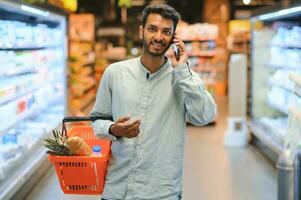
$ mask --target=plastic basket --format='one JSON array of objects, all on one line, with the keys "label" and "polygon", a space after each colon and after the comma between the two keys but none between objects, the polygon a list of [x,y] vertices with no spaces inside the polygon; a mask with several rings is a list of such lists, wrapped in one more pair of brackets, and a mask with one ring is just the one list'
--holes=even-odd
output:
[{"label": "plastic basket", "polygon": [[62,191],[66,194],[77,194],[98,195],[102,194],[108,162],[110,157],[110,141],[96,138],[94,134],[92,126],[75,126],[70,129],[71,130],[67,133],[68,137],[73,136],[77,136],[82,137],[89,146],[97,145],[101,146],[102,150],[102,156],[98,157],[90,156],[64,156],[48,155],[49,161],[54,164],[56,171],[57,176],[59,180]]}]

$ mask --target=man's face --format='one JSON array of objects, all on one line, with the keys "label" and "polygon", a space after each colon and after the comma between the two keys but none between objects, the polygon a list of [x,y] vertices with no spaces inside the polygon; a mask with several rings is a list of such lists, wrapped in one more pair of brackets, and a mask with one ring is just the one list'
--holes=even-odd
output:
[{"label": "man's face", "polygon": [[144,52],[149,54],[152,56],[163,56],[168,49],[171,44],[172,43],[174,30],[173,21],[169,19],[164,18],[159,14],[151,13],[148,17],[147,21],[144,28],[140,25],[139,31],[139,35],[142,40],[143,44]]}]

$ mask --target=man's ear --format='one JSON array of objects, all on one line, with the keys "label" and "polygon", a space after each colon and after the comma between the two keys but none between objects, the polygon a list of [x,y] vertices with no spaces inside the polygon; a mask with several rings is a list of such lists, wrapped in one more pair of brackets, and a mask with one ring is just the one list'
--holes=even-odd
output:
[{"label": "man's ear", "polygon": [[143,26],[141,24],[139,27],[139,38],[142,39],[143,39]]}]

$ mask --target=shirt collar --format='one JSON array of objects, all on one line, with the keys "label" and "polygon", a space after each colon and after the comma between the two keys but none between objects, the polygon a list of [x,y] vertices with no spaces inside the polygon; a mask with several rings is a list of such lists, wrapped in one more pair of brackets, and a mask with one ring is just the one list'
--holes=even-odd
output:
[{"label": "shirt collar", "polygon": [[142,70],[144,75],[147,76],[148,73],[149,75],[148,74],[149,78],[153,77],[159,74],[164,71],[169,67],[167,66],[171,66],[171,61],[165,56],[164,55],[165,62],[157,71],[151,74],[150,72],[144,65],[141,61],[141,57],[142,56],[138,57],[138,61],[139,65],[140,66]]}]

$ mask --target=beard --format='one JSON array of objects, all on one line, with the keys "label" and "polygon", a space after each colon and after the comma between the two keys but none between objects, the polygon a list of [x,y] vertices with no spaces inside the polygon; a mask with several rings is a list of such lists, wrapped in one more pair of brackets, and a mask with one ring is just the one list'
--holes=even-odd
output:
[{"label": "beard", "polygon": [[[150,41],[148,44],[144,37],[143,36],[143,40],[142,38],[144,52],[154,57],[159,57],[164,56],[166,52],[169,48],[172,42],[172,39],[171,41],[167,43],[163,41],[155,41],[157,40]],[[158,43],[156,44],[162,45],[163,49],[160,51],[152,51],[151,49],[151,45],[154,43]]]}]

